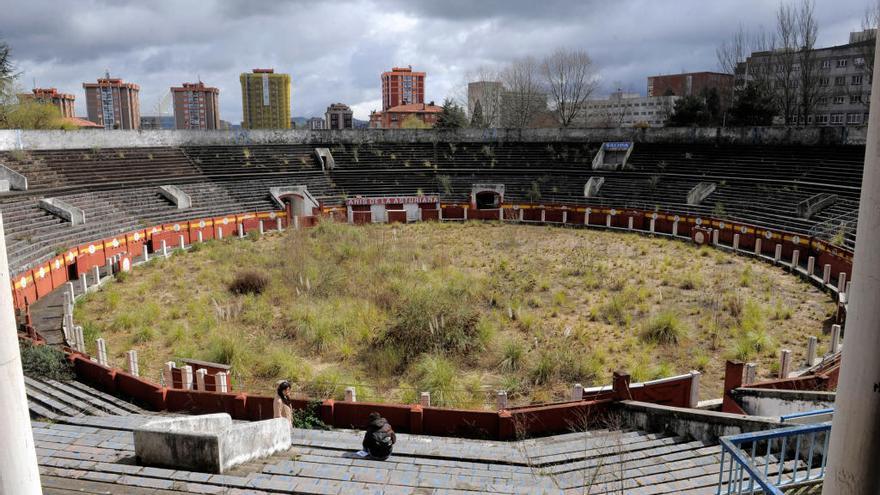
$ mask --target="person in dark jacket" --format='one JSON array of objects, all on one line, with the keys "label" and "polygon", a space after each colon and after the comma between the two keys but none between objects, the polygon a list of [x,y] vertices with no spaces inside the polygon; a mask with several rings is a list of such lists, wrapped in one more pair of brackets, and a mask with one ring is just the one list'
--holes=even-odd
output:
[{"label": "person in dark jacket", "polygon": [[372,458],[378,460],[385,460],[391,455],[393,446],[396,441],[396,436],[391,426],[386,419],[381,416],[378,412],[373,412],[368,416],[369,422],[365,434],[363,442],[363,450],[357,454],[364,458],[367,454]]}]

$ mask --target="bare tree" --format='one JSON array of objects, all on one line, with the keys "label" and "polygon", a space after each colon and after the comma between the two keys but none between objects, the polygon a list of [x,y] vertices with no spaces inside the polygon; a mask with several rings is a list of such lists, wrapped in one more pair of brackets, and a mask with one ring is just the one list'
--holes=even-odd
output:
[{"label": "bare tree", "polygon": [[[875,54],[875,45],[878,27],[880,27],[880,0],[873,0],[870,6],[866,8],[861,24],[862,33],[863,38],[859,41],[860,45],[859,51],[863,62],[863,79],[867,82],[872,79]],[[862,102],[867,108],[870,104],[867,98],[861,98]],[[860,91],[859,97],[863,96]]]},{"label": "bare tree", "polygon": [[488,127],[500,127],[502,120],[502,100],[505,91],[499,71],[490,67],[482,66],[466,74],[467,86],[467,94],[464,102],[459,104],[467,108],[469,118],[473,118],[474,108],[479,100],[484,125]]},{"label": "bare tree", "polygon": [[539,113],[546,108],[546,95],[542,92],[538,61],[532,57],[524,57],[515,60],[501,71],[500,78],[504,88],[502,96],[502,123],[503,127],[520,128],[527,128]]},{"label": "bare tree", "polygon": [[777,13],[776,37],[780,45],[773,52],[771,71],[775,72],[773,79],[777,107],[783,115],[784,123],[789,126],[796,117],[799,97],[798,88],[800,81],[796,73],[799,69],[799,39],[797,26],[798,12],[791,4],[780,3]]},{"label": "bare tree", "polygon": [[571,126],[583,110],[584,103],[593,93],[598,85],[598,79],[595,67],[589,54],[582,50],[570,50],[560,49],[544,59],[541,65],[541,72],[545,81],[547,91],[554,105],[554,112],[559,123],[563,128]]},{"label": "bare tree", "polygon": [[825,87],[820,85],[821,69],[821,63],[814,50],[818,32],[818,25],[814,15],[815,4],[813,0],[802,0],[796,12],[796,36],[799,48],[799,82],[800,98],[799,119],[806,124],[818,101],[825,93]]}]

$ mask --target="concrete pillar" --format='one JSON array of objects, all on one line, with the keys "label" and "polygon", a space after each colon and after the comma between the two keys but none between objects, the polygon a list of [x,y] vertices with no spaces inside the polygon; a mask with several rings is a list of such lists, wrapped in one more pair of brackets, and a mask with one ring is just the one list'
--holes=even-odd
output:
[{"label": "concrete pillar", "polygon": [[[503,208],[499,208],[499,221],[503,222],[504,220],[504,212]],[[422,209],[419,209],[419,213],[421,210]]]},{"label": "concrete pillar", "polygon": [[830,284],[831,276],[831,265],[829,264],[825,264],[823,268],[823,277],[822,275],[823,284],[826,285]]},{"label": "concrete pillar", "polygon": [[197,233],[197,241],[198,243],[202,243],[204,242],[203,237],[203,232],[200,230],[198,230]]},{"label": "concrete pillar", "polygon": [[791,351],[787,349],[782,349],[780,355],[780,359],[779,378],[781,379],[788,378],[790,373],[791,363]]},{"label": "concrete pillar", "polygon": [[99,285],[101,281],[100,269],[98,266],[94,266],[92,271],[93,271],[94,284],[97,286]]},{"label": "concrete pillar", "polygon": [[186,245],[185,244],[185,238],[183,235],[179,235],[179,248],[181,249],[185,249]]},{"label": "concrete pillar", "polygon": [[264,233],[264,229],[263,222],[261,219],[258,223],[258,231],[260,235],[263,235]]},{"label": "concrete pillar", "polygon": [[147,262],[148,260],[149,262],[149,250],[148,246],[145,242],[142,246],[142,253],[143,261]]},{"label": "concrete pillar", "polygon": [[677,220],[673,222],[672,234],[673,236],[674,237],[678,235],[678,220]]},{"label": "concrete pillar", "polygon": [[162,240],[161,243],[161,248],[162,256],[166,258],[168,257],[168,255],[167,244],[165,240]]},{"label": "concrete pillar", "polygon": [[173,369],[175,368],[175,364],[172,360],[168,362],[166,362],[163,368],[163,378],[165,387],[170,389],[174,388],[173,373]]},{"label": "concrete pillar", "polygon": [[799,267],[799,250],[795,249],[792,253],[791,264],[791,268],[792,272],[797,272],[797,271]]},{"label": "concrete pillar", "polygon": [[198,368],[195,373],[196,379],[196,390],[201,391],[206,391],[206,380],[207,370],[203,368]]},{"label": "concrete pillar", "polygon": [[775,245],[774,260],[777,264],[781,261],[782,251],[782,245],[780,244]]},{"label": "concrete pillar", "polygon": [[420,392],[419,402],[422,407],[430,407],[431,405],[431,399],[430,392]]},{"label": "concrete pillar", "polygon": [[[463,209],[463,218],[466,222],[468,219],[468,211],[469,209],[466,205]],[[543,220],[543,212],[542,214],[542,222]]]},{"label": "concrete pillar", "polygon": [[734,252],[739,250],[740,238],[740,234],[737,233],[733,235],[733,248]]},{"label": "concrete pillar", "polygon": [[762,240],[760,237],[756,237],[755,240],[755,245],[754,254],[759,257],[762,253]]},{"label": "concrete pillar", "polygon": [[815,272],[815,261],[816,261],[814,256],[810,256],[808,257],[807,266],[807,273],[808,277],[812,278]]},{"label": "concrete pillar", "polygon": [[182,388],[186,390],[193,390],[193,371],[192,366],[186,365],[181,368],[182,372]]},{"label": "concrete pillar", "polygon": [[565,223],[567,223],[568,217],[568,212],[569,211],[565,210],[563,212],[562,222]]},{"label": "concrete pillar", "polygon": [[355,387],[350,386],[345,388],[344,395],[344,400],[347,402],[357,402],[356,397],[356,391]]},{"label": "concrete pillar", "polygon": [[139,372],[137,352],[136,350],[129,350],[126,354],[127,359],[128,363],[128,369],[130,374],[136,377],[139,376]]},{"label": "concrete pillar", "polygon": [[652,217],[650,221],[650,225],[649,229],[651,233],[654,233],[655,231],[655,226],[656,220],[653,218]]},{"label": "concrete pillar", "polygon": [[[280,232],[284,231],[283,230],[283,223],[281,217],[277,217],[276,220],[276,230]],[[420,215],[421,213],[421,208],[420,210]]]},{"label": "concrete pillar", "polygon": [[756,379],[757,363],[747,363],[745,366],[745,377],[744,384],[747,385],[755,383]]},{"label": "concrete pillar", "polygon": [[346,209],[347,219],[347,223],[352,224],[353,224],[353,210],[351,206],[347,206]]},{"label": "concrete pillar", "polygon": [[713,229],[712,234],[712,244],[716,246],[719,244],[719,232],[721,232],[717,229]]},{"label": "concrete pillar", "polygon": [[[880,199],[880,98],[872,98],[866,142],[865,164],[860,196],[856,246],[853,260],[854,286],[847,294],[849,304],[846,321],[847,341],[838,383],[827,468],[822,490],[824,494],[880,493],[880,471],[877,467],[877,460],[880,456],[880,385],[880,361],[877,357],[880,343],[880,268]],[[872,92],[880,95],[880,66],[874,57]]]},{"label": "concrete pillar", "polygon": [[219,372],[215,375],[216,385],[216,392],[227,393],[228,391],[228,378],[226,372]]},{"label": "concrete pillar", "polygon": [[814,336],[810,336],[808,339],[807,353],[806,362],[807,367],[812,367],[816,360],[817,350],[817,338]]},{"label": "concrete pillar", "polygon": [[217,236],[218,240],[222,240],[224,232],[222,227],[217,230]]},{"label": "concrete pillar", "polygon": [[524,220],[524,210],[520,208],[518,211],[518,218],[519,222],[523,222]]},{"label": "concrete pillar", "polygon": [[69,281],[65,283],[66,291],[70,293],[71,295],[72,300],[75,300],[75,290],[73,281]]},{"label": "concrete pillar", "polygon": [[841,326],[838,324],[836,324],[831,326],[831,336],[830,351],[832,354],[836,353],[840,350],[840,346]]},{"label": "concrete pillar", "polygon": [[701,372],[695,370],[690,371],[691,377],[691,383],[689,401],[689,407],[694,408],[698,406],[699,400],[700,386],[700,382]]},{"label": "concrete pillar", "polygon": [[612,218],[611,214],[607,214],[606,217],[606,227],[611,227],[611,222]]},{"label": "concrete pillar", "polygon": [[242,223],[239,223],[237,226],[239,239],[240,238],[243,238],[245,235],[244,231],[244,227]]},{"label": "concrete pillar", "polygon": [[[299,216],[295,216],[293,217],[294,229],[297,230],[300,228],[299,221]],[[441,212],[442,214],[442,209]]]},{"label": "concrete pillar", "polygon": [[107,366],[106,341],[102,338],[96,338],[97,356],[97,362],[102,365]]},{"label": "concrete pillar", "polygon": [[633,230],[634,225],[634,221],[633,217],[630,216],[628,219],[628,228],[629,230]]},{"label": "concrete pillar", "polygon": [[27,404],[12,296],[5,238],[2,217],[0,213],[0,402],[2,409],[0,416],[0,436],[3,442],[3,447],[0,451],[0,493],[15,494],[41,494],[41,484],[31,425],[29,408]]},{"label": "concrete pillar", "polygon": [[109,277],[110,276],[114,273],[113,265],[114,261],[114,257],[111,257],[106,259],[106,271]]},{"label": "concrete pillar", "polygon": [[507,392],[502,390],[497,392],[496,397],[496,406],[497,410],[506,410],[508,407],[508,397]]},{"label": "concrete pillar", "polygon": [[844,294],[846,293],[847,283],[847,276],[846,272],[841,272],[839,275],[837,287],[839,293]]},{"label": "concrete pillar", "polygon": [[577,383],[573,385],[571,393],[571,401],[578,401],[583,400],[583,387],[581,383]]},{"label": "concrete pillar", "polygon": [[81,290],[83,295],[87,294],[88,286],[87,277],[85,273],[84,272],[81,276],[80,280]]},{"label": "concrete pillar", "polygon": [[546,211],[547,210],[543,209],[541,211],[541,221],[542,223],[545,222],[546,218]]}]

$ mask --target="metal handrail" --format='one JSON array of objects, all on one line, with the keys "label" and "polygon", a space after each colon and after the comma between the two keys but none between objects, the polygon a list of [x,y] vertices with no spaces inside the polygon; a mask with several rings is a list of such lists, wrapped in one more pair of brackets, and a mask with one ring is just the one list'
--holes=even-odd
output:
[{"label": "metal handrail", "polygon": [[829,408],[825,409],[822,409],[804,412],[794,413],[780,416],[781,422],[786,422],[794,419],[820,415],[833,414],[835,409],[833,408]]},{"label": "metal handrail", "polygon": [[[791,486],[820,481],[824,479],[831,422],[822,423],[721,437],[721,454],[717,494],[732,494],[753,493],[757,490],[773,495],[783,495],[781,487]],[[786,454],[793,443],[793,455],[790,461],[794,461],[792,470],[786,474]],[[755,458],[759,453],[759,445],[763,441],[767,447],[762,448],[763,460],[763,471]],[[816,453],[818,436],[824,436],[821,446],[821,450]],[[802,478],[797,478],[802,462],[805,472]],[[774,443],[778,444],[777,458],[773,461]],[[813,466],[815,455],[819,456],[818,466]],[[802,446],[810,445],[805,453]],[[771,471],[771,464],[775,466],[775,471]],[[748,451],[742,447],[749,445]],[[725,464],[725,460],[729,455],[729,461]],[[785,474],[791,475],[784,479]]]}]

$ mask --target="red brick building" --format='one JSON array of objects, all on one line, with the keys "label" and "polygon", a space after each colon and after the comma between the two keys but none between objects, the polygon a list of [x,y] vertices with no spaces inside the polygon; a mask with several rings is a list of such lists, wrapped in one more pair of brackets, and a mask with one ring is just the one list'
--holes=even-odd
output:
[{"label": "red brick building", "polygon": [[32,99],[44,103],[49,103],[59,108],[62,118],[71,118],[75,117],[74,105],[75,97],[73,94],[59,93],[56,88],[34,88],[31,93],[19,94],[19,99]]},{"label": "red brick building", "polygon": [[427,103],[401,105],[390,108],[383,112],[372,112],[370,116],[370,128],[399,128],[406,118],[413,115],[427,125],[432,127],[436,124],[438,117],[443,110],[441,106],[436,106],[431,101],[428,105]]},{"label": "red brick building", "polygon": [[139,90],[138,84],[128,83],[118,78],[110,78],[109,73],[103,78],[99,78],[96,83],[82,83],[86,94],[86,104],[89,120],[107,129],[140,129]]},{"label": "red brick building", "polygon": [[384,72],[381,77],[382,85],[383,112],[393,107],[403,105],[424,103],[425,91],[425,80],[426,74],[423,72],[413,72],[411,66],[406,68],[400,68],[396,67],[387,72]]},{"label": "red brick building", "polygon": [[220,128],[219,109],[219,88],[209,87],[202,82],[196,83],[184,83],[179,87],[172,87],[173,106],[176,129],[192,129],[215,130]]},{"label": "red brick building", "polygon": [[669,95],[682,96],[699,95],[705,90],[715,88],[720,96],[725,97],[732,94],[734,85],[734,75],[712,72],[696,72],[679,74],[651,76],[647,78],[647,96],[664,96]]}]

